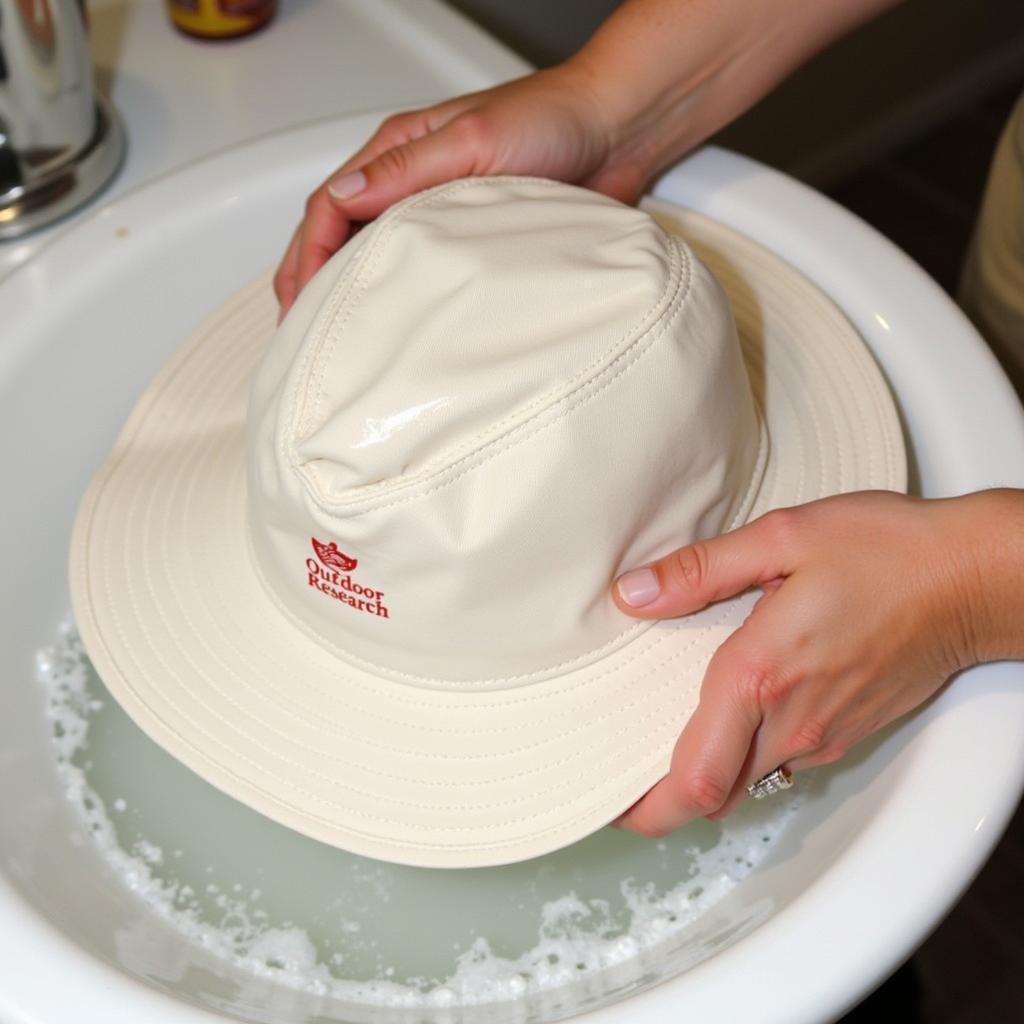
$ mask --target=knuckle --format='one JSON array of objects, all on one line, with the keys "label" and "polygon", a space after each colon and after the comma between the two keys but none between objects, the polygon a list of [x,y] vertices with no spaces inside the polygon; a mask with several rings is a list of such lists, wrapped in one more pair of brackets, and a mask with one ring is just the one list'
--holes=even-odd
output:
[{"label": "knuckle", "polygon": [[451,129],[460,143],[473,149],[479,149],[486,146],[491,136],[491,128],[488,119],[475,111],[470,111],[460,115],[451,123]]},{"label": "knuckle", "polygon": [[790,548],[799,538],[802,531],[803,516],[798,508],[782,508],[768,512],[763,518],[763,525],[769,539],[770,543],[781,548]]},{"label": "knuckle", "polygon": [[665,564],[671,584],[681,589],[699,591],[708,577],[708,555],[706,545],[699,542],[679,549],[669,556]]},{"label": "knuckle", "polygon": [[738,673],[737,684],[740,698],[749,706],[754,706],[766,712],[776,709],[785,702],[791,690],[791,682],[788,674],[781,667],[766,661],[761,663],[748,664]]},{"label": "knuckle", "polygon": [[395,178],[403,178],[409,171],[411,161],[409,147],[405,145],[400,145],[387,150],[378,157],[374,162],[378,168],[385,176]]},{"label": "knuckle", "polygon": [[795,756],[805,756],[824,749],[829,731],[829,723],[818,717],[808,717],[801,722],[791,737],[789,746]]},{"label": "knuckle", "polygon": [[701,772],[689,776],[682,780],[676,797],[684,810],[701,816],[705,816],[719,809],[725,802],[729,794],[728,789],[722,780],[707,772]]}]

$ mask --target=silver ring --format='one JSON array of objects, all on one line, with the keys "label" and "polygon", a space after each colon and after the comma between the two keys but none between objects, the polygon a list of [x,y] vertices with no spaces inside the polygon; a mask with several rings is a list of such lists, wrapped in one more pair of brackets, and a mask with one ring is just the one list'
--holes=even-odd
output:
[{"label": "silver ring", "polygon": [[789,788],[793,785],[793,777],[791,772],[782,765],[747,787],[748,794],[755,799],[760,799]]}]

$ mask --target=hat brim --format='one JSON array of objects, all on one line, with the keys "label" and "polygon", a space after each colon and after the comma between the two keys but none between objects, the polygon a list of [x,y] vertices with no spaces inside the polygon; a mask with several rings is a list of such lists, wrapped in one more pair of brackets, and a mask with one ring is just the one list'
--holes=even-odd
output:
[{"label": "hat brim", "polygon": [[[511,692],[458,693],[405,686],[337,659],[292,625],[269,598],[251,565],[246,521],[245,424],[249,383],[275,326],[276,307],[266,278],[234,297],[182,347],[145,393],[82,502],[71,542],[71,587],[74,612],[86,649],[106,687],[148,735],[207,781],[262,813],[311,837],[359,854],[418,866],[467,867],[512,862],[544,854],[578,840],[614,819],[666,773],[676,738],[697,704],[704,668],[717,647],[744,620],[756,598],[748,594],[683,619],[660,622],[597,664]],[[658,202],[646,207],[669,230],[681,234],[707,263],[730,297],[756,397],[767,426],[770,448],[765,476],[751,515],[845,491],[905,487],[905,454],[891,395],[862,340],[839,310],[796,270],[752,241],[704,217]]]}]

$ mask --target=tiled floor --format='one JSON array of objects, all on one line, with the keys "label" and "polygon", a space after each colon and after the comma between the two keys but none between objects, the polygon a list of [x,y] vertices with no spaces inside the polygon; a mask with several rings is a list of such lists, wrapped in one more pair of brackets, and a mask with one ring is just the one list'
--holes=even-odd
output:
[{"label": "tiled floor", "polygon": [[[985,868],[960,902],[911,960],[872,996],[844,1018],[842,1024],[864,1024],[888,1019],[906,1024],[1014,1024],[1024,1020],[1024,804]],[[1024,80],[989,96],[924,136],[833,188],[830,194],[901,246],[951,294],[955,293],[959,270],[985,183],[989,158],[1010,109],[1024,87]]]}]

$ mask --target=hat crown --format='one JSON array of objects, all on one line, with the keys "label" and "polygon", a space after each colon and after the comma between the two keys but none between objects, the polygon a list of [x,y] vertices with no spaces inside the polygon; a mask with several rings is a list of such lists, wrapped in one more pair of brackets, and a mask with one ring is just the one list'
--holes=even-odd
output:
[{"label": "hat crown", "polygon": [[608,594],[614,574],[686,541],[728,527],[752,499],[764,445],[727,303],[711,276],[679,240],[664,233],[648,215],[582,189],[535,179],[464,180],[411,197],[364,230],[319,272],[276,333],[255,381],[250,412],[250,523],[256,564],[268,588],[294,621],[335,652],[400,678],[428,685],[490,688],[524,683],[597,658],[646,627],[617,611]]},{"label": "hat crown", "polygon": [[312,326],[309,355],[291,433],[299,463],[324,500],[373,496],[423,477],[504,433],[585,382],[662,311],[682,283],[680,257],[651,218],[582,190],[526,182],[485,187],[474,179],[419,197],[372,227],[356,256],[347,281],[332,292],[328,307]]}]

